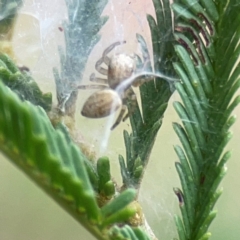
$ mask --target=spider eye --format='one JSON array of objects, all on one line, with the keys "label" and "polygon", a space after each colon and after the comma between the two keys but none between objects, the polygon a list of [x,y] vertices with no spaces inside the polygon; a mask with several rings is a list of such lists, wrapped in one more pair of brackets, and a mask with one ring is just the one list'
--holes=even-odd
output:
[{"label": "spider eye", "polygon": [[98,91],[92,94],[86,101],[82,109],[81,114],[86,117],[91,118],[100,118],[108,116],[114,112],[122,105],[122,101],[119,95],[114,91],[110,89],[108,89],[104,90]]}]

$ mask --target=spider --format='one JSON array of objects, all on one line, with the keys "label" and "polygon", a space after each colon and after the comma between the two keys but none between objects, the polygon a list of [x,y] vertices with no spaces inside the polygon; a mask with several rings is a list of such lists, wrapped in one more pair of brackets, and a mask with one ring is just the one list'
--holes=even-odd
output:
[{"label": "spider", "polygon": [[[82,115],[89,118],[100,118],[108,116],[119,109],[121,107],[120,112],[115,122],[111,128],[112,131],[121,121],[125,121],[133,112],[137,103],[136,95],[131,88],[131,86],[137,87],[145,82],[150,81],[156,76],[164,77],[157,74],[142,72],[144,73],[136,74],[136,55],[129,55],[122,53],[113,55],[110,59],[107,54],[111,51],[117,46],[121,44],[125,44],[126,40],[122,42],[116,42],[112,44],[107,48],[104,51],[101,58],[96,62],[95,67],[97,71],[103,75],[107,75],[107,79],[96,77],[94,73],[90,75],[90,81],[97,83],[99,85],[82,85],[78,86],[78,89],[100,89],[92,94],[85,102],[81,112]],[[131,107],[124,117],[124,115],[127,109],[127,103],[128,99],[132,101]],[[101,67],[104,62],[107,65],[108,69]]]}]

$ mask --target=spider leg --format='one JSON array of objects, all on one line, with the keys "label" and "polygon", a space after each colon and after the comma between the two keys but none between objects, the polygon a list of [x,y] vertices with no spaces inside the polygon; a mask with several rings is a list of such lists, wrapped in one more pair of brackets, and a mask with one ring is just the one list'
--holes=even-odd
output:
[{"label": "spider leg", "polygon": [[128,113],[123,117],[122,121],[124,122],[128,117],[132,115],[136,108],[137,104],[137,99],[136,95],[132,89],[130,88],[126,90],[125,95],[126,96],[124,100],[123,98],[123,104],[126,105],[126,103],[124,102],[128,101],[130,102],[129,109],[128,108]]},{"label": "spider leg", "polygon": [[112,44],[107,48],[105,49],[102,56],[104,57],[105,56],[117,46],[123,44],[127,43],[126,42],[126,41],[121,42],[119,41],[117,42],[116,42]]},{"label": "spider leg", "polygon": [[108,53],[117,46],[121,44],[123,44],[127,42],[125,41],[121,42],[119,41],[117,42],[116,42],[112,44],[107,48],[105,49],[101,58],[96,62],[95,67],[98,72],[104,75],[108,75],[108,70],[104,68],[101,67],[101,64],[104,63],[108,66],[110,62],[110,58],[108,57],[107,56]]},{"label": "spider leg", "polygon": [[111,51],[115,48],[115,47],[119,45],[124,44],[127,42],[125,41],[121,42],[119,41],[117,42],[116,42],[112,44],[107,48],[105,49],[102,56],[103,58],[104,63],[108,66],[109,66],[110,62],[110,58],[106,55]]},{"label": "spider leg", "polygon": [[102,57],[96,62],[95,66],[96,70],[100,73],[104,75],[108,75],[108,70],[102,67],[101,66],[101,65],[104,61],[104,57]]},{"label": "spider leg", "polygon": [[103,78],[100,78],[96,77],[94,73],[92,73],[90,77],[90,81],[93,82],[101,83],[102,84],[106,84],[107,85],[108,84],[108,80]]},{"label": "spider leg", "polygon": [[99,89],[99,90],[108,88],[108,86],[104,85],[80,85],[76,87],[78,88],[76,89],[84,89],[82,90],[91,89]]},{"label": "spider leg", "polygon": [[127,106],[123,104],[120,112],[115,122],[111,128],[112,131],[118,124],[119,126],[119,124],[121,121],[125,112],[126,112],[127,108]]},{"label": "spider leg", "polygon": [[103,60],[106,65],[109,66],[110,62],[111,61],[109,57],[105,55],[104,57],[103,55]]}]

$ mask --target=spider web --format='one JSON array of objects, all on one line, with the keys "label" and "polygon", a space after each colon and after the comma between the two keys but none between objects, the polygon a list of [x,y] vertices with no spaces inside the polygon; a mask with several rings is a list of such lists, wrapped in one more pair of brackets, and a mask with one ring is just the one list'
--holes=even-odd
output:
[{"label": "spider web", "polygon": [[[168,133],[172,119],[173,112],[172,110],[167,120],[170,124],[164,125],[165,133],[161,135],[161,139],[167,139],[164,137],[168,136],[167,149],[165,141],[161,140],[162,146],[157,139],[155,148],[152,154],[141,189],[139,197],[144,209],[147,218],[157,237],[161,239],[172,239],[177,236],[173,219],[173,213],[177,213],[178,205],[172,190],[173,186],[180,186],[179,181],[175,173],[174,163],[166,160],[176,158],[172,149],[172,143],[178,141],[174,134],[169,135]],[[146,17],[146,13],[154,15],[154,10],[151,1],[134,1],[129,1],[128,4],[117,1],[110,1],[103,14],[111,16],[102,30],[102,37],[98,45],[96,46],[98,55],[92,59],[98,60],[103,50],[114,42],[126,40],[127,43],[113,50],[109,55],[121,52],[125,52],[129,54],[136,53],[141,57],[141,51],[137,42],[136,33],[142,34],[147,43],[148,49],[151,55],[151,63],[152,61],[152,50],[150,32]],[[125,155],[125,149],[122,136],[123,128],[131,132],[128,119],[125,123],[121,123],[117,128],[112,131],[110,129],[114,122],[118,113],[110,115],[106,120],[96,120],[97,132],[99,137],[97,151],[100,156],[106,154],[112,161],[113,171],[113,175],[120,182],[119,170],[114,170],[119,168],[117,160],[119,154]],[[139,89],[134,88],[138,98],[140,104]],[[95,62],[91,63],[92,65],[88,72],[93,72]],[[99,124],[103,124],[103,129],[99,131]],[[164,155],[159,160],[159,154]],[[156,183],[156,177],[160,179]],[[171,152],[170,157],[168,152]],[[151,189],[148,188],[151,184]]]},{"label": "spider web", "polygon": [[[52,70],[59,63],[58,46],[64,46],[64,31],[62,23],[67,17],[65,4],[64,0],[53,0],[50,4],[49,0],[33,1],[27,0],[22,9],[16,27],[16,32],[13,39],[13,43],[18,62],[29,67],[35,79],[40,83],[43,90],[55,92],[54,80]],[[136,33],[142,34],[147,43],[148,49],[151,55],[152,51],[150,32],[146,17],[146,13],[154,16],[154,9],[151,1],[139,0],[125,1],[110,0],[102,15],[109,15],[109,19],[101,30],[101,39],[94,48],[89,57],[82,80],[79,84],[91,84],[88,77],[93,73],[100,77],[102,77],[95,69],[95,63],[101,57],[103,50],[114,42],[126,40],[127,43],[114,49],[109,55],[121,52],[129,54],[136,53],[141,57],[141,52],[138,45],[136,37]],[[164,144],[161,140],[161,147],[158,139],[156,142],[156,149],[153,153],[144,179],[142,188],[140,192],[140,200],[143,206],[150,224],[157,236],[163,240],[171,239],[176,236],[175,227],[173,221],[173,209],[176,209],[177,201],[172,191],[172,186],[180,186],[177,179],[172,180],[172,175],[176,176],[173,162],[166,160],[175,158],[167,156],[168,151],[171,151],[172,143],[177,141],[170,139],[168,143],[167,151]],[[91,119],[83,118],[80,114],[83,103],[95,90],[88,90],[80,92],[77,104],[76,119],[77,124],[81,130],[82,139],[91,145],[93,150],[97,156],[108,155],[112,162],[112,174],[119,183],[121,182],[118,160],[118,154],[125,155],[125,149],[122,135],[123,129],[131,130],[128,119],[126,123],[122,123],[113,131],[109,131],[116,118],[117,114],[113,114],[107,118],[101,119]],[[167,129],[161,139],[168,136],[168,130]],[[139,90],[134,88],[139,100]],[[163,156],[159,161],[158,157],[160,152]],[[166,226],[165,229],[157,227],[161,225]],[[172,122],[171,118],[167,121]],[[156,182],[155,178],[160,180]],[[151,183],[151,189],[148,188]],[[85,239],[91,239],[89,236]]]},{"label": "spider web", "polygon": [[[64,30],[61,23],[68,18],[64,0],[26,0],[17,21],[13,38],[13,45],[17,62],[21,65],[29,67],[34,78],[40,84],[43,91],[51,89],[53,94],[55,93],[55,85],[52,72],[52,68],[59,64],[58,45],[64,46]],[[38,239],[33,233],[39,232],[39,225],[44,231],[44,239],[67,239],[71,234],[71,239],[79,239],[79,234],[84,239],[94,239],[89,235],[83,236],[83,231],[65,215],[59,215],[59,208],[55,212],[51,212],[52,207],[50,202],[43,200],[44,196],[38,196],[34,189],[26,185],[25,179],[17,171],[13,171],[10,166],[5,166],[1,160],[2,178],[0,194],[5,197],[0,199],[0,205],[5,207],[1,210],[0,225],[0,239],[22,239],[22,233],[25,239]],[[142,185],[140,193],[140,200],[151,227],[159,238],[163,240],[167,240],[177,237],[173,220],[173,213],[177,212],[177,202],[172,191],[172,186],[180,186],[173,163],[176,157],[172,149],[172,144],[178,142],[170,125],[177,117],[170,107],[165,114],[164,122],[154,147]],[[102,15],[107,15],[111,17],[101,31],[101,40],[94,48],[89,58],[83,78],[82,84],[90,84],[89,79],[90,74],[96,72],[94,68],[96,60],[100,58],[104,49],[114,42],[126,40],[127,44],[116,49],[112,52],[140,53],[137,46],[136,33],[142,34],[147,42],[148,49],[151,54],[152,50],[149,28],[146,19],[147,12],[154,16],[154,12],[152,2],[144,0],[124,1],[110,0]],[[129,122],[122,123],[111,133],[109,129],[116,116],[112,115],[108,118],[97,120],[84,119],[80,114],[82,104],[93,91],[85,91],[79,96],[76,121],[83,135],[83,140],[91,144],[98,157],[104,154],[111,158],[113,175],[120,183],[121,181],[117,159],[119,154],[125,155],[122,133],[123,129],[130,131]],[[226,202],[222,201],[225,211],[218,214],[225,214],[215,221],[223,221],[229,214],[231,225],[221,222],[222,226],[232,228],[233,222],[240,222],[234,219],[239,202],[236,197],[234,204],[226,207]],[[236,192],[238,180],[227,177],[225,183],[225,191],[230,191],[224,194],[223,199],[227,196],[233,196]],[[26,206],[29,210],[30,202],[40,202],[45,202],[44,209],[35,209],[31,205],[32,214],[28,212],[27,219],[22,217],[26,215]],[[35,227],[32,223],[29,231],[21,232],[29,222],[29,219],[35,219],[37,214],[39,222]],[[237,161],[231,161],[228,168],[238,172]],[[15,184],[19,188],[19,184],[24,186],[21,191],[9,192]],[[234,150],[239,149],[237,138],[240,134],[235,134]],[[4,183],[4,178],[13,181],[13,186]],[[13,223],[12,218],[17,219],[18,229]],[[12,199],[18,199],[17,204],[12,202]],[[237,172],[228,175],[238,176]],[[239,133],[237,126],[234,131]],[[105,139],[105,146],[101,145]],[[52,235],[55,231],[59,235]],[[134,89],[137,93],[139,89]],[[17,231],[12,231],[13,227]],[[177,98],[173,95],[172,99]]]}]

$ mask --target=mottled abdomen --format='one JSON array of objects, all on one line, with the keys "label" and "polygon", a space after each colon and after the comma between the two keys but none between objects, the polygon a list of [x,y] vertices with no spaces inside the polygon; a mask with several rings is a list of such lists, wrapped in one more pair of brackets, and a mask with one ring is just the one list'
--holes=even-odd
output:
[{"label": "mottled abdomen", "polygon": [[91,118],[100,118],[108,116],[112,113],[116,111],[122,104],[122,101],[118,94],[114,91],[110,89],[106,89],[104,90],[98,91],[92,94],[86,101],[82,109],[81,114],[86,117]]}]

